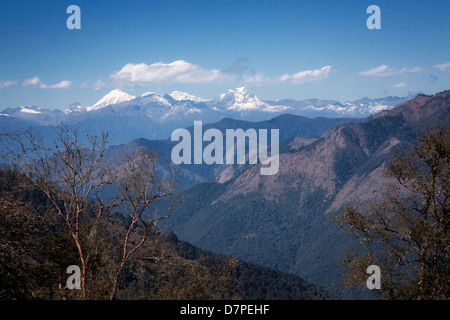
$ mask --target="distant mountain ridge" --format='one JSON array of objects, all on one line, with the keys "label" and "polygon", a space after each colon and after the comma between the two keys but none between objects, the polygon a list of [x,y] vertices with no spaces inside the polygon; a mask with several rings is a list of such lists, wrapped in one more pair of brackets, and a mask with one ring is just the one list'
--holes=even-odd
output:
[{"label": "distant mountain ridge", "polygon": [[63,110],[56,109],[51,110],[34,106],[24,106],[13,108],[8,108],[0,112],[0,128],[15,126],[20,127],[24,121],[27,125],[54,126],[62,122],[69,124],[78,124],[82,131],[98,134],[103,131],[108,131],[114,144],[126,143],[136,138],[157,139],[167,139],[175,129],[191,126],[195,120],[201,120],[205,123],[213,123],[225,118],[232,118],[237,120],[258,121],[268,120],[282,114],[293,114],[311,118],[320,117],[345,118],[364,118],[383,110],[389,110],[397,104],[406,100],[406,98],[390,97],[379,99],[364,98],[353,102],[342,102],[331,100],[312,99],[299,101],[295,100],[263,101],[242,87],[226,92],[211,100],[205,99],[179,91],[175,91],[170,94],[161,95],[154,92],[147,92],[138,97],[130,95],[118,89],[113,90],[103,97],[92,106],[84,107],[76,103]]},{"label": "distant mountain ridge", "polygon": [[[310,140],[318,137],[331,128],[340,125],[355,122],[361,122],[363,119],[345,118],[337,118],[333,119],[325,118],[320,118],[310,119],[305,117],[286,114],[278,116],[266,121],[255,122],[225,118],[217,122],[203,125],[204,131],[210,128],[216,128],[224,134],[227,129],[241,129],[246,130],[250,128],[257,130],[262,129],[279,129],[279,142],[283,143],[297,137],[303,137],[303,143]],[[143,138],[139,138],[131,141],[125,144],[115,145],[109,148],[105,157],[108,162],[114,162],[114,159],[120,158],[120,154],[134,151],[139,148],[156,151],[160,158],[161,162],[167,164],[171,163],[171,154],[172,148],[179,142],[173,142],[169,139],[151,140]],[[224,171],[223,175],[233,176],[237,172],[235,167],[227,165],[205,165],[207,164],[197,165],[193,164],[189,165],[182,164],[176,167],[181,170],[181,174],[179,184],[183,187],[189,185],[214,179],[223,179],[220,173]],[[160,169],[165,173],[169,173],[169,169],[164,166]],[[186,129],[193,135],[193,127],[192,125]]]}]

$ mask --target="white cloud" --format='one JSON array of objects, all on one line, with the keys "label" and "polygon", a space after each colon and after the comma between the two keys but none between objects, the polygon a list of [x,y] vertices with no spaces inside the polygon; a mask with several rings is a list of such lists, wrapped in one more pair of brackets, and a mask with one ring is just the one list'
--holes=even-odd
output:
[{"label": "white cloud", "polygon": [[404,68],[406,67],[399,69],[391,68],[387,65],[384,64],[369,70],[365,71],[359,73],[360,76],[373,76],[382,77],[387,76],[398,75],[408,73],[412,73],[417,72],[424,71],[424,68],[420,67]]},{"label": "white cloud", "polygon": [[131,83],[153,82],[162,83],[179,83],[194,84],[222,81],[231,77],[217,69],[213,69],[209,70],[182,60],[178,60],[170,63],[157,62],[149,65],[144,63],[136,64],[128,63],[119,71],[111,75],[112,78],[119,81],[123,81]]},{"label": "white cloud", "polygon": [[62,89],[70,88],[72,83],[68,80],[64,80],[60,82],[52,85],[45,85],[44,84],[45,88],[49,88]]},{"label": "white cloud", "polygon": [[38,76],[31,78],[24,81],[22,84],[25,87],[39,87],[43,84],[42,83]]},{"label": "white cloud", "polygon": [[408,85],[404,82],[399,82],[401,83],[394,84],[393,87],[398,88],[405,87]]},{"label": "white cloud", "polygon": [[111,86],[123,86],[146,85],[149,83],[168,84],[196,84],[227,81],[240,82],[251,84],[258,84],[290,81],[297,84],[322,80],[327,78],[331,71],[331,66],[324,66],[322,69],[302,71],[294,74],[286,74],[282,76],[274,78],[267,77],[261,73],[253,72],[250,74],[244,74],[242,66],[238,66],[231,70],[210,69],[206,69],[194,64],[182,60],[178,60],[170,63],[158,62],[151,64],[142,63],[138,64],[129,63],[124,66],[117,72],[110,75],[109,79],[105,80],[99,80],[93,85],[96,89],[100,87]]},{"label": "white cloud", "polygon": [[441,71],[445,71],[450,72],[450,62],[442,64],[437,64],[433,66],[435,68]]},{"label": "white cloud", "polygon": [[19,82],[15,80],[16,81],[0,81],[0,89],[2,89],[10,87],[15,85]]},{"label": "white cloud", "polygon": [[285,82],[289,81],[293,83],[298,84],[309,82],[313,82],[325,79],[327,78],[331,71],[331,66],[325,66],[320,69],[300,71],[300,72],[290,75],[289,74],[285,74],[277,78],[278,81]]},{"label": "white cloud", "polygon": [[70,88],[72,84],[71,81],[65,80],[62,81],[52,85],[48,85],[43,83],[40,79],[38,76],[29,79],[26,79],[22,84],[22,86],[27,87],[31,87],[45,89],[65,89]]}]

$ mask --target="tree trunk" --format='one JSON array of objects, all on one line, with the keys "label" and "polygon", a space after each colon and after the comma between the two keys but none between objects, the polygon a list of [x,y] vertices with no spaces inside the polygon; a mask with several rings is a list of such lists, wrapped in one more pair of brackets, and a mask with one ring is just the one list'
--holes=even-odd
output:
[{"label": "tree trunk", "polygon": [[83,300],[86,300],[86,264],[82,248],[78,238],[75,234],[73,234],[73,238],[74,238],[79,255],[81,266],[81,280],[80,278],[81,286],[81,295]]}]

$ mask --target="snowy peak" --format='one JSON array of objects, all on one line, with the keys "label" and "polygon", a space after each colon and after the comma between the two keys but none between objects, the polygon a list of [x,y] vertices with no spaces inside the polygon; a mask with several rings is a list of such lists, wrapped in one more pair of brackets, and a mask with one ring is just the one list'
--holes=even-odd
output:
[{"label": "snowy peak", "polygon": [[[325,105],[315,105],[311,104],[305,107],[304,110],[308,109],[315,112],[323,113],[323,116],[340,117],[366,117],[373,114],[378,113],[385,110],[389,110],[393,108],[395,104],[379,102],[375,99],[364,98],[353,102],[345,101],[336,101],[329,103]],[[398,101],[402,101],[399,97]]]},{"label": "snowy peak", "polygon": [[257,98],[258,102],[260,100],[253,95],[251,97],[244,86],[239,88],[234,89],[236,90],[229,89],[226,93],[221,94],[218,99],[220,101],[224,102],[228,101],[232,101],[240,103],[250,99],[252,100],[256,100]]},{"label": "snowy peak", "polygon": [[87,111],[97,110],[107,106],[110,105],[128,101],[135,99],[137,97],[128,94],[124,92],[119,89],[115,89],[110,92],[101,99],[95,104],[91,107],[87,107]]},{"label": "snowy peak", "polygon": [[32,114],[40,114],[41,112],[40,108],[35,106],[29,107],[31,106],[21,106],[20,108],[20,112]]},{"label": "snowy peak", "polygon": [[206,99],[200,98],[193,95],[191,95],[187,93],[179,91],[174,91],[170,94],[169,94],[174,100],[179,101],[185,101],[202,102],[209,101]]},{"label": "snowy peak", "polygon": [[260,100],[254,95],[250,95],[244,86],[239,88],[237,88],[233,91],[234,90],[230,90],[233,94],[237,102],[244,102],[250,100],[257,101],[255,102],[260,102]]},{"label": "snowy peak", "polygon": [[140,96],[143,97],[145,97],[155,95],[159,95],[158,93],[154,92],[153,92],[148,91],[144,93]]},{"label": "snowy peak", "polygon": [[3,110],[2,114],[5,115],[11,116],[26,117],[29,115],[38,115],[42,114],[43,111],[47,111],[35,106],[22,106],[18,107],[8,108],[4,110]]},{"label": "snowy peak", "polygon": [[89,107],[82,106],[77,102],[73,103],[72,103],[69,107],[62,111],[67,114],[74,112],[82,112],[86,111]]},{"label": "snowy peak", "polygon": [[156,103],[163,106],[168,107],[172,107],[172,106],[168,100],[167,102],[167,99],[163,97],[159,94],[155,92],[146,92],[137,100],[139,100],[138,104],[140,105],[144,105],[150,103]]},{"label": "snowy peak", "polygon": [[245,87],[241,87],[234,90],[229,90],[225,93],[220,95],[216,101],[219,104],[224,104],[226,109],[236,111],[242,112],[251,111],[274,112],[278,112],[286,110],[291,108],[287,106],[283,106],[271,105],[267,103],[260,100],[259,98],[252,94],[249,94]]}]

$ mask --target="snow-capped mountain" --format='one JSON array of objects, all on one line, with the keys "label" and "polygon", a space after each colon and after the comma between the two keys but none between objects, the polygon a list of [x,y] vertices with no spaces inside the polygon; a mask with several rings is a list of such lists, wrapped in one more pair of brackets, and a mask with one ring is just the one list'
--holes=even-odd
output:
[{"label": "snow-capped mountain", "polygon": [[42,113],[42,109],[36,106],[18,106],[20,107],[13,108],[9,108],[5,109],[2,113],[9,116],[17,116],[21,114],[33,114],[37,115]]},{"label": "snow-capped mountain", "polygon": [[24,126],[23,124],[45,126],[54,126],[62,122],[69,124],[78,124],[82,130],[97,134],[108,130],[113,143],[125,143],[133,139],[142,137],[150,139],[164,139],[170,136],[174,129],[191,126],[195,120],[201,120],[205,123],[213,123],[226,118],[232,118],[238,120],[261,121],[268,120],[281,114],[286,113],[314,118],[319,116],[333,118],[365,118],[375,113],[390,109],[407,98],[390,97],[379,99],[363,98],[352,102],[344,101],[312,99],[304,100],[279,100],[275,101],[261,100],[242,87],[222,93],[214,99],[208,100],[180,91],[174,91],[169,94],[163,95],[153,92],[147,92],[137,97],[116,89],[108,93],[92,106],[84,107],[78,103],[74,103],[63,111],[58,109],[51,110],[33,106],[23,106],[15,108],[8,108],[0,112],[0,128]]},{"label": "snow-capped mountain", "polygon": [[385,98],[371,99],[367,97],[353,101],[323,100],[317,99],[295,100],[290,99],[271,101],[264,101],[270,104],[277,104],[291,107],[294,114],[301,115],[312,118],[317,117],[338,117],[365,118],[369,116],[385,110],[389,110],[395,106],[407,100],[412,99],[415,95],[411,95],[407,97],[394,97],[390,96]]},{"label": "snow-capped mountain", "polygon": [[154,92],[146,92],[139,97],[135,99],[129,101],[125,104],[123,105],[128,105],[132,104],[136,105],[143,106],[150,104],[157,104],[164,107],[171,108],[172,104],[164,97]]},{"label": "snow-capped mountain", "polygon": [[306,108],[316,112],[332,112],[342,117],[356,117],[365,115],[369,115],[380,112],[384,110],[389,110],[393,106],[379,103],[374,101],[371,101],[365,104],[350,102],[343,102],[331,103],[320,107],[312,105],[308,105]]},{"label": "snow-capped mountain", "polygon": [[231,89],[212,100],[202,98],[180,91],[174,91],[163,96],[155,92],[146,92],[137,98],[118,89],[112,90],[91,107],[84,108],[78,105],[71,107],[70,111],[85,111],[89,112],[101,109],[110,105],[114,111],[120,112],[135,111],[139,110],[156,122],[161,122],[194,114],[204,116],[214,114],[221,116],[244,118],[255,116],[260,120],[266,114],[266,118],[274,114],[289,113],[311,117],[323,116],[330,117],[366,117],[384,110],[388,110],[394,106],[406,100],[408,98],[390,97],[378,99],[363,98],[352,102],[346,101],[312,99],[304,100],[288,100],[266,101],[261,100],[256,96],[248,92],[245,87]]},{"label": "snow-capped mountain", "polygon": [[66,114],[74,112],[83,112],[87,111],[89,107],[79,105],[81,104],[77,102],[74,102],[67,108],[63,110]]},{"label": "snow-capped mountain", "polygon": [[87,111],[97,110],[106,106],[116,104],[123,102],[132,100],[136,98],[137,97],[128,94],[124,92],[119,89],[115,89],[110,92],[101,99],[95,104],[91,107],[87,107]]},{"label": "snow-capped mountain", "polygon": [[[65,113],[59,109],[53,110],[46,109],[35,106],[19,106],[21,107],[9,108],[3,110],[0,114],[4,117],[8,117],[12,119],[19,119],[27,122],[32,125],[55,125],[60,122],[65,118]],[[0,128],[3,128],[2,123],[0,123]]]},{"label": "snow-capped mountain", "polygon": [[245,87],[241,87],[234,90],[229,90],[225,93],[220,95],[218,98],[213,101],[213,105],[220,110],[220,109],[229,111],[246,112],[258,111],[261,112],[269,112],[269,113],[286,111],[292,108],[288,106],[275,105],[266,103],[262,101],[254,95],[248,93]]},{"label": "snow-capped mountain", "polygon": [[174,91],[170,94],[169,94],[174,100],[179,101],[187,101],[200,102],[204,102],[209,101],[209,100],[197,97],[184,92],[178,91]]}]

